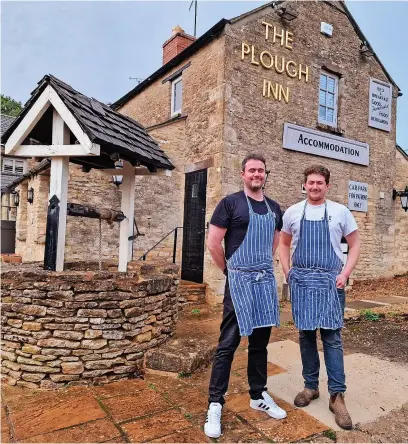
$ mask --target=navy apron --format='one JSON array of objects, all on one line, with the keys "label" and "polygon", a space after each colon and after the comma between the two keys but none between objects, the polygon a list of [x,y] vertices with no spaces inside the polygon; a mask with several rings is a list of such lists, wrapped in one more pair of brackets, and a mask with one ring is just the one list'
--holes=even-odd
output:
[{"label": "navy apron", "polygon": [[342,262],[335,252],[330,239],[330,234],[326,202],[325,207],[324,219],[319,221],[306,220],[305,215],[307,201],[306,201],[301,220],[299,238],[296,249],[292,257],[292,268],[289,273],[288,280],[290,288],[292,307],[292,312],[296,327],[300,330],[314,330],[319,328],[328,329],[338,329],[343,327],[343,308],[336,287],[336,278],[342,269]]},{"label": "navy apron", "polygon": [[268,211],[265,215],[255,214],[247,196],[249,211],[249,223],[246,235],[240,246],[227,261],[228,276],[230,292],[236,315],[241,336],[250,336],[255,328],[279,325],[279,309],[276,282],[273,271],[273,242],[276,224],[275,219],[276,215],[271,210],[265,198]]}]

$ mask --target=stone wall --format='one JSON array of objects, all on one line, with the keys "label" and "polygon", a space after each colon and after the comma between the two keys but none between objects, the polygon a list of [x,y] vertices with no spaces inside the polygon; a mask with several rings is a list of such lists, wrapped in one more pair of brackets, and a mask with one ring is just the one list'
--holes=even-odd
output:
[{"label": "stone wall", "polygon": [[[408,212],[404,212],[401,206],[401,201],[399,197],[394,201],[395,215],[395,227],[394,238],[395,242],[394,251],[395,257],[399,259],[394,262],[394,274],[398,275],[408,273]],[[397,150],[396,161],[396,175],[394,188],[400,191],[403,190],[408,186],[408,155],[405,155],[398,151]]]},{"label": "stone wall", "polygon": [[[239,190],[241,186],[238,170],[241,159],[250,151],[264,153],[271,171],[266,188],[266,194],[279,202],[283,209],[305,198],[301,191],[304,167],[313,163],[320,163],[328,167],[332,174],[329,198],[346,205],[348,200],[348,181],[352,180],[369,183],[368,213],[353,212],[359,226],[362,242],[361,259],[353,274],[353,278],[368,279],[393,275],[395,264],[399,259],[394,250],[394,235],[395,213],[391,195],[395,178],[396,100],[392,103],[392,127],[390,133],[368,127],[369,85],[370,77],[388,81],[381,67],[374,57],[364,59],[359,52],[360,40],[346,15],[334,6],[323,2],[296,2],[298,18],[288,23],[281,21],[273,10],[269,8],[244,18],[226,28],[225,49],[227,87],[226,92],[225,145],[222,180],[224,193],[231,193]],[[283,130],[285,122],[340,135],[346,138],[369,143],[370,148],[370,165],[365,166],[283,149]],[[333,130],[318,123],[319,77],[323,68],[340,75],[338,123],[337,128]],[[309,67],[309,77],[306,83],[304,74],[301,79],[289,77],[286,73],[279,74],[273,69],[265,69],[255,57],[253,64],[250,55],[241,60],[242,42],[254,46],[258,55],[264,49],[275,55]],[[265,38],[265,28],[262,21],[275,25],[279,33],[284,29],[293,33],[293,50]],[[263,79],[291,88],[288,103],[263,96]],[[320,33],[320,22],[333,24],[333,36],[329,38]],[[284,276],[278,270],[280,284]],[[384,192],[385,198],[380,198],[380,192]],[[393,96],[398,94],[394,87]]]},{"label": "stone wall", "polygon": [[77,264],[73,269],[67,264],[68,271],[60,273],[44,271],[38,266],[3,266],[1,289],[2,332],[2,372],[5,383],[33,388],[57,388],[67,384],[73,385],[98,384],[140,375],[143,371],[144,352],[159,345],[174,333],[178,306],[177,301],[178,271],[177,266],[156,267],[149,265],[131,263],[129,273],[119,273],[107,270],[99,272],[89,270],[93,264]]}]

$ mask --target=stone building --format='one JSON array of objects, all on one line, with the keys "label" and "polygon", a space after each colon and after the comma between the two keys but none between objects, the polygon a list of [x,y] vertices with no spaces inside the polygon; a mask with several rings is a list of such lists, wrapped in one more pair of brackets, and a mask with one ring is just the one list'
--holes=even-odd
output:
[{"label": "stone building", "polygon": [[[343,2],[316,2],[273,2],[230,20],[223,19],[197,39],[176,28],[163,46],[163,66],[112,105],[114,109],[142,123],[176,166],[171,177],[136,177],[135,215],[140,231],[145,235],[136,240],[134,249],[136,259],[168,235],[147,257],[166,258],[172,257],[174,228],[185,227],[177,242],[182,278],[207,283],[207,301],[221,301],[225,277],[214,265],[205,247],[206,228],[216,204],[223,197],[242,188],[239,171],[242,158],[251,151],[265,154],[270,171],[265,193],[279,202],[283,209],[302,199],[302,172],[307,165],[318,162],[328,167],[333,174],[329,198],[349,206],[357,220],[362,238],[362,255],[351,279],[387,277],[408,272],[408,214],[402,210],[399,197],[393,201],[393,189],[402,190],[408,185],[408,157],[402,149],[396,148],[396,101],[401,92],[374,52]],[[70,165],[70,200],[86,204],[105,205],[114,208],[120,204],[120,190],[97,172],[83,173],[76,165]],[[66,260],[87,258],[97,249],[96,223],[68,219]],[[103,258],[116,256],[115,236],[103,231]],[[45,225],[39,222],[35,241],[39,247],[34,260],[41,260]],[[17,250],[31,252],[31,243],[18,243],[24,236],[17,221]],[[43,171],[29,180],[46,181]],[[283,276],[276,261],[279,286],[283,283]]]},{"label": "stone building", "polygon": [[[140,121],[159,142],[176,166],[171,187],[160,179],[148,190],[142,180],[137,183],[137,198],[146,210],[140,222],[144,229],[149,216],[150,226],[164,234],[177,226],[184,226],[183,257],[188,256],[189,264],[183,259],[182,276],[200,275],[200,265],[203,270],[203,280],[208,284],[207,300],[220,300],[224,282],[222,273],[215,268],[207,252],[202,249],[205,229],[217,202],[224,196],[241,188],[239,172],[241,159],[251,151],[265,154],[270,172],[265,192],[280,203],[283,209],[302,199],[302,172],[306,165],[319,162],[328,167],[332,173],[331,199],[350,206],[358,223],[363,242],[361,259],[352,277],[356,279],[391,276],[408,271],[406,235],[408,228],[408,214],[403,211],[399,200],[392,200],[393,188],[404,189],[408,182],[408,159],[404,151],[396,149],[396,100],[401,92],[374,52],[343,2],[316,2],[273,2],[230,20],[222,20],[195,41],[177,27],[163,46],[164,65],[113,105],[115,109]],[[277,266],[280,283],[283,276]]]}]

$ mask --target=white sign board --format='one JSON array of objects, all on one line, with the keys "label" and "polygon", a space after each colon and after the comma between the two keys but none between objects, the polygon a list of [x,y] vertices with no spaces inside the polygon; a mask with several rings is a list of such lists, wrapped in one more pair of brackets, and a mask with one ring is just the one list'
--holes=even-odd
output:
[{"label": "white sign board", "polygon": [[369,165],[369,144],[352,140],[326,133],[306,128],[289,123],[284,123],[283,148],[315,155],[341,160],[347,162],[363,165]]},{"label": "white sign board", "polygon": [[333,27],[332,25],[325,22],[321,22],[321,33],[326,35],[328,36],[332,36],[333,31]]},{"label": "white sign board", "polygon": [[391,128],[392,93],[392,85],[372,78],[370,79],[369,100],[369,116],[368,125],[385,131],[390,132]]},{"label": "white sign board", "polygon": [[368,212],[368,184],[354,181],[349,181],[348,204],[348,208],[353,211]]}]

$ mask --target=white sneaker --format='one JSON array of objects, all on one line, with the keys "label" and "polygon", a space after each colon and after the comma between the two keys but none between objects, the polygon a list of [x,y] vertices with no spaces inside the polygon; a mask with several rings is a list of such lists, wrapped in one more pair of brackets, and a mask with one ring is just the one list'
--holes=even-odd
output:
[{"label": "white sneaker", "polygon": [[209,406],[206,422],[204,426],[204,431],[207,436],[211,438],[219,438],[221,434],[221,420],[222,406],[220,403],[216,403],[212,402]]},{"label": "white sneaker", "polygon": [[286,411],[280,408],[265,390],[262,394],[263,399],[255,400],[250,399],[250,407],[256,410],[259,410],[265,412],[270,416],[275,419],[283,419],[287,416]]}]

